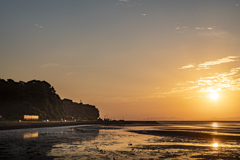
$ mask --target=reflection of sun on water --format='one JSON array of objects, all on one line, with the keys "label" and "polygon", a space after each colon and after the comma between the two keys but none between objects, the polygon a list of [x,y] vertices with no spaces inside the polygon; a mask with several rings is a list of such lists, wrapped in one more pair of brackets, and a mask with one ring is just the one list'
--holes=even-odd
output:
[{"label": "reflection of sun on water", "polygon": [[214,143],[213,146],[214,147],[218,147],[218,143]]},{"label": "reflection of sun on water", "polygon": [[218,123],[214,122],[213,124],[212,122],[212,127],[218,127]]}]

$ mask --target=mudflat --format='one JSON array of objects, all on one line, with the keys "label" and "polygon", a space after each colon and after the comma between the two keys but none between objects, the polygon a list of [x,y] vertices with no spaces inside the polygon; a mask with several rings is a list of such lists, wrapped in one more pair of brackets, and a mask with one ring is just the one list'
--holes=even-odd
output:
[{"label": "mudflat", "polygon": [[[78,125],[77,121],[74,126],[73,123],[66,123],[67,126],[34,128],[11,130],[4,130],[0,131],[0,159],[85,159],[83,160],[92,159],[116,159],[172,159],[240,159],[240,141],[239,139],[240,123],[215,123],[212,126],[212,122],[196,123],[170,123],[162,122],[158,124],[137,123],[125,124],[84,124]],[[55,122],[53,123],[57,124],[60,122]],[[218,135],[214,137],[210,135]]]},{"label": "mudflat", "polygon": [[20,129],[35,128],[52,127],[67,126],[78,125],[93,124],[112,125],[123,125],[128,124],[128,125],[132,124],[145,125],[156,125],[159,124],[155,121],[114,121],[105,122],[93,121],[82,121],[78,122],[72,121],[63,122],[59,121],[51,121],[47,122],[35,121],[24,121],[20,122],[14,121],[16,122],[7,121],[3,121],[1,122],[0,123],[0,130],[5,130]]},{"label": "mudflat", "polygon": [[76,125],[86,124],[86,122],[63,122],[59,121],[47,122],[31,121],[27,122],[0,122],[0,130],[4,130],[21,129],[34,128],[51,127],[65,126]]}]

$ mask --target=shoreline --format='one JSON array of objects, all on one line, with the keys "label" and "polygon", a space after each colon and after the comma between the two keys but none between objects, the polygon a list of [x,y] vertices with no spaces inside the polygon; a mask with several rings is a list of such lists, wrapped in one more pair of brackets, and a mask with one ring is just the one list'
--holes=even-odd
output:
[{"label": "shoreline", "polygon": [[200,138],[209,139],[213,139],[230,140],[240,140],[240,137],[235,135],[222,135],[206,133],[197,132],[179,131],[175,131],[163,130],[159,131],[153,130],[138,130],[136,131],[130,130],[130,132],[141,134],[151,135],[160,136],[164,136],[175,137],[179,136],[186,137]]},{"label": "shoreline", "polygon": [[169,123],[169,124],[187,123],[200,123],[219,122],[238,123],[240,122],[240,121],[81,121],[77,122],[71,121],[64,122],[58,121],[51,121],[47,122],[37,121],[24,121],[20,122],[14,121],[0,121],[0,131],[5,130],[24,129],[36,128],[55,127],[67,126],[78,125],[96,124],[99,125],[165,125]]},{"label": "shoreline", "polygon": [[6,130],[23,129],[37,128],[54,127],[65,126],[76,125],[80,125],[85,123],[73,122],[26,122],[28,123],[20,122],[15,122],[17,123],[12,122],[8,122],[6,123],[0,123],[0,131],[2,130]]},{"label": "shoreline", "polygon": [[78,122],[68,122],[54,121],[46,122],[32,121],[14,122],[9,122],[5,121],[7,122],[0,122],[0,131],[5,130],[23,129],[37,128],[54,127],[66,126],[81,125],[91,124],[108,125],[129,125],[133,124],[144,125],[153,125],[160,124],[156,121],[119,121],[113,122],[115,121],[101,122],[94,121]]}]

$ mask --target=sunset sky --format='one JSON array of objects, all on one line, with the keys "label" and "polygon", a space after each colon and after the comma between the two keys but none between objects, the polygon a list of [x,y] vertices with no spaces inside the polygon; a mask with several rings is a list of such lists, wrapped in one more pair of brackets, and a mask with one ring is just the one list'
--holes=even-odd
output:
[{"label": "sunset sky", "polygon": [[240,5],[240,1],[236,0],[80,0],[71,0],[67,1],[59,0],[41,0],[37,1],[29,0],[6,0],[0,2],[0,79],[12,79],[16,81],[44,80],[52,84],[61,98],[69,98],[76,102],[81,102],[95,105],[100,111],[100,116],[103,118],[107,116],[112,119],[139,120],[153,119],[208,120],[216,119],[233,120],[236,116],[240,121]]}]

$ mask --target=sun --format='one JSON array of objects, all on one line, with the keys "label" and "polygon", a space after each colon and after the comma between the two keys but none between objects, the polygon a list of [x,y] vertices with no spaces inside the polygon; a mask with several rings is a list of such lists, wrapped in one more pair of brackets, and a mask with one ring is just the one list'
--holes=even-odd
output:
[{"label": "sun", "polygon": [[219,98],[219,94],[217,92],[213,92],[210,94],[210,98],[214,100],[217,100]]}]

